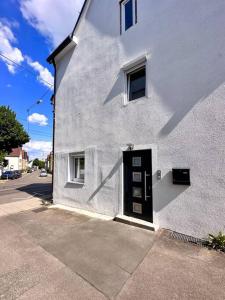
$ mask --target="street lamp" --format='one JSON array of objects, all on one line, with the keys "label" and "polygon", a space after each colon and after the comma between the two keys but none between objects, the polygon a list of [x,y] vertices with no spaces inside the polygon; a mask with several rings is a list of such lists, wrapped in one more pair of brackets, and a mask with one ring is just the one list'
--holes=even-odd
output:
[{"label": "street lamp", "polygon": [[30,106],[27,110],[27,126],[28,136],[29,134],[29,117],[30,111],[33,107],[42,103],[44,101],[40,99],[38,100]]}]

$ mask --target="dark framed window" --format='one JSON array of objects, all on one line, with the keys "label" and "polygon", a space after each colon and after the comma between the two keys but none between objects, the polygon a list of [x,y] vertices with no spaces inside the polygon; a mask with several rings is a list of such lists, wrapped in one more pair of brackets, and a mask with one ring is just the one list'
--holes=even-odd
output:
[{"label": "dark framed window", "polygon": [[136,23],[137,23],[137,0],[124,0],[120,2],[120,29],[121,33],[127,30],[131,27]]},{"label": "dark framed window", "polygon": [[129,29],[132,25],[133,27],[133,0],[130,0],[125,3],[124,4],[124,12],[125,16],[124,14],[125,22],[125,30]]},{"label": "dark framed window", "polygon": [[130,101],[135,100],[139,98],[144,97],[146,94],[146,67],[144,66],[141,67],[127,74],[127,80],[128,100]]}]

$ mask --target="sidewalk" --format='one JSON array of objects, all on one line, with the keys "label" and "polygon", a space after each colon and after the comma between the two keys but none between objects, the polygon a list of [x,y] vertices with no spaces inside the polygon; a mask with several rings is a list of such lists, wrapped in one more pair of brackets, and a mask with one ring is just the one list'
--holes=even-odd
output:
[{"label": "sidewalk", "polygon": [[[167,232],[153,233],[149,231],[119,223],[100,220],[63,210],[52,208],[48,209],[29,203],[34,206],[28,210],[19,212],[0,217],[0,299],[120,299],[155,299],[209,299],[220,300],[225,299],[224,283],[225,279],[225,255],[196,246],[172,239]],[[19,206],[17,202],[15,209]]]}]

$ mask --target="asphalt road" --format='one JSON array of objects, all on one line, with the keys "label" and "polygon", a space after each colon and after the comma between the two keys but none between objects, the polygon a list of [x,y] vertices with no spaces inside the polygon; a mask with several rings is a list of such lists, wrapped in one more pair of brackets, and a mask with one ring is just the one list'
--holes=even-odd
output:
[{"label": "asphalt road", "polygon": [[52,177],[53,176],[49,175],[45,178],[39,177],[39,171],[30,174],[26,174],[21,178],[14,180],[5,181],[1,181],[0,186],[0,204],[7,203],[15,202],[25,200],[34,197],[38,197],[42,199],[46,199],[46,200],[51,198],[52,188]]}]

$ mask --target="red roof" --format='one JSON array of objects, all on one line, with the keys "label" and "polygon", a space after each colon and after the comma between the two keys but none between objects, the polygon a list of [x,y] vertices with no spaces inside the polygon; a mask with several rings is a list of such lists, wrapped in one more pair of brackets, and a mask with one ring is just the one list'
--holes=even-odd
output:
[{"label": "red roof", "polygon": [[21,147],[17,147],[19,148],[13,148],[10,154],[6,156],[13,157],[19,157],[21,153],[22,150]]},{"label": "red roof", "polygon": [[20,157],[18,156],[22,155],[22,159],[24,159],[28,161],[29,159],[28,155],[26,151],[21,148],[23,147],[19,147],[17,148],[13,148],[10,154],[6,155],[9,157]]}]

